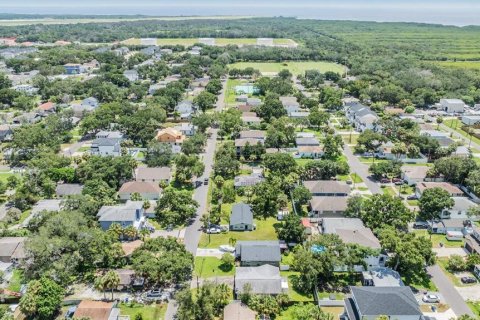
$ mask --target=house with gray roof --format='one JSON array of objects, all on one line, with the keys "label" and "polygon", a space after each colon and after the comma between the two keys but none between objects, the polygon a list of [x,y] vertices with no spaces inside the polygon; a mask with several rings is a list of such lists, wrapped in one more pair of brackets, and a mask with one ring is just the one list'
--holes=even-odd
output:
[{"label": "house with gray roof", "polygon": [[174,128],[176,129],[186,136],[194,136],[198,129],[199,128],[191,123],[182,123]]},{"label": "house with gray roof", "polygon": [[75,195],[81,195],[83,190],[83,185],[79,184],[61,183],[57,185],[56,190],[56,195],[61,198],[70,196]]},{"label": "house with gray roof", "polygon": [[309,201],[308,207],[310,216],[319,218],[322,217],[342,217],[347,209],[348,205],[348,197],[320,196],[313,196]]},{"label": "house with gray roof", "polygon": [[[381,244],[377,237],[375,236],[370,228],[366,228],[361,220],[357,218],[323,218],[319,226],[320,233],[325,234],[335,234],[346,244],[354,244],[374,250],[376,253],[369,256],[364,259],[365,265],[354,266],[354,270],[358,272],[364,271],[365,267],[368,271],[373,268],[384,267],[388,257],[381,249]],[[336,266],[335,271],[347,271],[346,266]]]},{"label": "house with gray roof", "polygon": [[121,187],[118,192],[119,199],[125,201],[130,200],[133,194],[139,194],[142,200],[158,200],[162,191],[158,183],[151,182],[135,181],[129,181],[124,183]]},{"label": "house with gray roof", "polygon": [[388,287],[405,286],[399,273],[393,269],[385,267],[384,268],[378,267],[380,268],[373,268],[368,271],[364,271],[362,274],[362,286]]},{"label": "house with gray roof", "polygon": [[247,175],[236,176],[234,179],[234,187],[237,188],[252,186],[253,186],[264,181],[264,177],[260,174],[256,173],[251,173],[253,174]]},{"label": "house with gray roof", "polygon": [[312,196],[325,197],[329,196],[330,197],[344,197],[348,196],[351,191],[350,186],[346,184],[347,183],[343,181],[321,180],[315,181],[304,181],[303,185],[311,192]]},{"label": "house with gray roof", "polygon": [[379,119],[376,113],[372,111],[369,107],[357,102],[350,102],[345,104],[345,113],[350,123],[354,126],[356,130],[362,132],[368,129],[373,130],[378,130],[377,123]]},{"label": "house with gray roof", "polygon": [[470,217],[468,215],[469,208],[470,209],[477,206],[473,201],[466,197],[452,197],[454,201],[454,206],[450,209],[445,209],[441,212],[440,217],[442,219],[465,219],[478,220],[478,217],[474,216]]},{"label": "house with gray roof", "polygon": [[24,247],[24,243],[27,238],[25,237],[0,237],[0,263],[8,263],[17,262],[26,258]]},{"label": "house with gray roof", "polygon": [[295,139],[297,147],[308,146],[320,146],[320,143],[316,137],[298,137]]},{"label": "house with gray roof", "polygon": [[251,231],[255,229],[253,221],[253,215],[252,210],[250,205],[243,203],[237,203],[232,206],[232,211],[231,211],[229,227],[231,231]]},{"label": "house with gray roof", "polygon": [[92,142],[90,152],[92,155],[107,156],[111,156],[116,157],[121,156],[121,143],[123,139],[123,134],[117,131],[102,131],[96,134],[96,139]]},{"label": "house with gray roof", "polygon": [[139,230],[143,228],[145,223],[145,219],[143,205],[143,201],[127,201],[124,205],[108,206],[102,206],[97,214],[98,220],[102,229],[108,230],[112,223],[117,223],[124,228],[132,226]]},{"label": "house with gray roof", "polygon": [[179,115],[181,120],[182,119],[191,119],[197,110],[197,108],[193,103],[193,102],[186,100],[185,100],[176,105],[174,109]]},{"label": "house with gray roof", "polygon": [[279,241],[238,241],[235,248],[235,254],[237,259],[240,260],[240,266],[260,266],[266,264],[279,267],[281,259],[281,254],[280,245]]},{"label": "house with gray roof", "polygon": [[379,316],[384,315],[391,319],[414,320],[423,320],[423,314],[415,297],[410,287],[405,286],[387,287],[372,287],[350,287],[351,292],[350,296],[345,299],[345,311],[339,318],[343,320],[350,320],[377,319]]},{"label": "house with gray roof", "polygon": [[131,82],[135,82],[135,81],[139,80],[139,75],[137,70],[127,70],[123,72],[123,75]]},{"label": "house with gray roof", "polygon": [[250,286],[252,294],[276,295],[288,292],[288,281],[281,277],[279,267],[266,264],[261,266],[251,267],[237,267],[236,269],[234,285],[234,291],[237,296],[243,292],[246,285]]}]

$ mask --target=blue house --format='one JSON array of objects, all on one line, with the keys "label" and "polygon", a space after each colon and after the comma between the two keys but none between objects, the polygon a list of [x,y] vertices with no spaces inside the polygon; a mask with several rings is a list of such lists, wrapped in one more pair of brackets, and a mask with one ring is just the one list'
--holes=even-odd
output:
[{"label": "blue house", "polygon": [[143,206],[143,201],[127,201],[125,204],[117,206],[102,206],[97,215],[100,225],[103,230],[108,230],[113,223],[117,223],[124,228],[130,226],[134,226],[138,230],[143,229],[145,224],[145,216]]}]

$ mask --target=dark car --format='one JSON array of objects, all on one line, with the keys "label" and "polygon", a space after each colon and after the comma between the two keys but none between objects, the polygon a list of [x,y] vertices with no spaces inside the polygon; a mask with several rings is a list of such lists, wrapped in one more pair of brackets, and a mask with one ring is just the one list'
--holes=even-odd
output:
[{"label": "dark car", "polygon": [[470,284],[475,283],[478,281],[473,277],[462,277],[461,280],[461,282],[465,284]]},{"label": "dark car", "polygon": [[395,183],[399,183],[399,181],[402,185],[404,182],[401,178],[394,178],[391,180]]},{"label": "dark car", "polygon": [[411,195],[407,197],[407,200],[418,200],[418,197],[415,195]]},{"label": "dark car", "polygon": [[416,221],[415,223],[414,221],[413,228],[416,229],[428,229],[429,225],[428,222],[424,221]]},{"label": "dark car", "polygon": [[203,183],[205,184],[203,185],[208,185],[209,179],[207,178],[205,178]]},{"label": "dark car", "polygon": [[390,183],[391,181],[392,180],[385,178],[383,178],[379,181],[382,183]]}]

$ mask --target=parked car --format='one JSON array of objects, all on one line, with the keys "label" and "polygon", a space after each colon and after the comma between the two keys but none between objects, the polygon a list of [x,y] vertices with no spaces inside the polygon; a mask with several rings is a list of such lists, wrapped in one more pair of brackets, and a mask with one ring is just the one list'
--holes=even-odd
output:
[{"label": "parked car", "polygon": [[475,283],[478,281],[473,277],[462,277],[461,280],[461,282],[465,284],[470,284]]},{"label": "parked car", "polygon": [[346,184],[350,185],[354,182],[352,180],[348,180],[347,179]]},{"label": "parked car", "polygon": [[149,291],[148,291],[146,296],[149,298],[160,298],[162,295],[162,291],[158,289],[153,289]]},{"label": "parked car", "polygon": [[208,234],[217,234],[221,233],[221,229],[219,228],[209,228],[207,231]]},{"label": "parked car", "polygon": [[429,225],[428,222],[424,221],[416,221],[415,223],[414,221],[413,228],[416,229],[428,229]]},{"label": "parked car", "polygon": [[423,296],[422,301],[428,303],[439,303],[440,301],[439,297],[437,295],[431,294],[427,294]]},{"label": "parked car", "polygon": [[208,185],[209,179],[207,178],[205,178],[203,183],[204,185]]},{"label": "parked car", "polygon": [[418,197],[415,195],[411,195],[407,197],[407,200],[418,200]]},{"label": "parked car", "polygon": [[394,184],[398,186],[400,186],[404,184],[404,182],[402,181],[395,181]]},{"label": "parked car", "polygon": [[399,178],[394,178],[391,180],[395,183],[401,182],[399,183],[403,184],[404,183],[403,179]]},{"label": "parked car", "polygon": [[380,183],[390,183],[391,181],[391,180],[386,178],[382,178],[380,181]]},{"label": "parked car", "polygon": [[223,245],[219,246],[219,249],[224,252],[227,252],[231,253],[235,252],[235,248],[232,246],[226,245]]}]

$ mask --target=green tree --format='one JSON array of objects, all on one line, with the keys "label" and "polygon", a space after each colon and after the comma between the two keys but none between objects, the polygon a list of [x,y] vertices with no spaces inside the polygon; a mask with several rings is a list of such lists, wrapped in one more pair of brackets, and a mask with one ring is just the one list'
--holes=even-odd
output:
[{"label": "green tree", "polygon": [[279,229],[277,230],[279,238],[286,241],[288,243],[302,243],[305,241],[306,237],[305,231],[303,226],[301,222],[301,218],[295,214],[292,213],[285,216],[284,220]]},{"label": "green tree", "polygon": [[278,176],[284,175],[285,176],[291,173],[296,172],[297,168],[297,164],[295,160],[291,154],[287,153],[273,153],[264,155],[263,160],[263,164],[266,169],[272,174]]},{"label": "green tree", "polygon": [[428,189],[425,189],[419,201],[419,206],[420,210],[419,217],[424,220],[434,220],[439,218],[442,210],[446,209],[450,209],[454,206],[454,201],[450,195],[447,191],[437,187]]},{"label": "green tree", "polygon": [[119,286],[120,282],[120,278],[118,274],[118,273],[113,270],[109,270],[102,278],[103,285],[105,289],[110,289],[111,291],[112,298],[111,299],[113,302],[114,298],[113,293],[115,289]]},{"label": "green tree", "polygon": [[175,180],[181,183],[189,182],[194,176],[198,177],[202,175],[206,166],[200,160],[197,155],[190,155],[190,156],[183,154],[178,154],[175,158],[176,171],[175,172]]},{"label": "green tree", "polygon": [[154,167],[169,166],[173,157],[172,147],[169,144],[156,142],[157,141],[153,141],[149,143],[145,157],[146,164],[150,167]]},{"label": "green tree", "polygon": [[400,198],[391,196],[386,194],[374,194],[372,197],[363,201],[362,208],[360,215],[361,218],[367,227],[373,229],[382,228],[386,226],[391,226],[397,229],[406,230],[408,222],[413,221],[414,217],[414,213],[407,208],[405,206]]},{"label": "green tree", "polygon": [[342,149],[344,144],[341,136],[339,135],[335,135],[327,134],[323,142],[324,157],[327,159],[337,159],[341,154],[342,156]]},{"label": "green tree", "polygon": [[263,104],[258,107],[256,111],[259,116],[268,123],[273,118],[279,118],[286,115],[287,113],[282,104],[280,100],[278,95],[273,93],[267,93],[264,100]]},{"label": "green tree", "polygon": [[322,126],[323,126],[327,125],[330,118],[330,114],[324,111],[320,111],[318,108],[314,108],[314,109],[310,111],[308,118],[310,125],[316,127],[318,131]]},{"label": "green tree", "polygon": [[200,109],[204,112],[209,109],[215,108],[214,107],[214,106],[217,100],[217,97],[213,94],[207,91],[204,91],[194,98],[194,104],[198,105]]},{"label": "green tree", "polygon": [[64,296],[64,289],[52,280],[46,277],[43,277],[38,280],[33,280],[29,282],[27,291],[20,301],[20,310],[28,317],[43,320],[50,320],[55,316],[60,307],[60,305]]},{"label": "green tree", "polygon": [[233,267],[235,262],[235,258],[231,255],[233,254],[225,253],[224,253],[221,258],[222,265],[222,269],[227,270],[231,270]]},{"label": "green tree", "polygon": [[332,314],[323,312],[319,307],[313,304],[298,304],[292,308],[292,320],[333,320],[334,318]]},{"label": "green tree", "polygon": [[161,197],[157,202],[157,206],[155,209],[155,217],[158,222],[165,226],[171,224],[175,226],[182,225],[195,216],[198,203],[192,199],[191,193],[185,190],[177,190],[170,187],[165,189]]},{"label": "green tree", "polygon": [[461,256],[456,254],[452,254],[454,255],[451,255],[447,263],[446,267],[449,271],[454,272],[466,271],[466,264],[465,259]]}]

